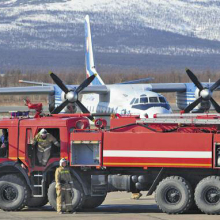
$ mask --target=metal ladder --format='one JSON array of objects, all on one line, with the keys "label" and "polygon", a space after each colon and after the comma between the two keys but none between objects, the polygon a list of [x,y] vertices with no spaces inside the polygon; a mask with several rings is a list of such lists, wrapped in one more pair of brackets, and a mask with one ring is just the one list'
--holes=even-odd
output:
[{"label": "metal ladder", "polygon": [[44,184],[43,175],[42,171],[34,171],[32,178],[33,195],[33,197],[43,197],[44,195]]},{"label": "metal ladder", "polygon": [[192,113],[190,114],[157,114],[152,118],[141,119],[136,121],[137,124],[151,123],[154,124],[184,124],[211,125],[220,125],[220,114],[205,114],[207,113],[197,114]]}]

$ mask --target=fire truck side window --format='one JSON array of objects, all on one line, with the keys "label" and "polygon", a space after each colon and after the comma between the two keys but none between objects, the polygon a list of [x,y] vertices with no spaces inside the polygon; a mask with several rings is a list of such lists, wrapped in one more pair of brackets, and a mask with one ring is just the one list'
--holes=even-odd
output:
[{"label": "fire truck side window", "polygon": [[8,137],[8,129],[6,128],[0,128],[0,158],[4,158],[8,157],[9,146]]},{"label": "fire truck side window", "polygon": [[32,145],[33,143],[33,138],[32,129],[28,128],[26,131],[26,141],[28,156],[29,158],[33,159],[34,155],[34,150]]},{"label": "fire truck side window", "polygon": [[32,129],[27,129],[27,144],[29,145],[33,143],[33,138]]}]

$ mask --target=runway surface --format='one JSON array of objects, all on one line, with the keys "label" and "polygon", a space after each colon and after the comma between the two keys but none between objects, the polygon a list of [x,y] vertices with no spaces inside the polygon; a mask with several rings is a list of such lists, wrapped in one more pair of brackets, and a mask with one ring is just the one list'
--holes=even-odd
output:
[{"label": "runway surface", "polygon": [[125,220],[163,220],[187,220],[219,220],[220,216],[212,216],[203,214],[199,211],[191,211],[186,214],[174,215],[169,215],[161,212],[156,205],[154,200],[154,196],[146,197],[146,192],[142,193],[145,194],[138,200],[130,200],[131,193],[121,192],[116,192],[108,194],[106,199],[102,205],[96,209],[78,212],[75,214],[66,214],[60,215],[55,212],[48,204],[42,208],[25,208],[24,210],[17,212],[5,212],[0,209],[0,220],[13,220],[17,219],[22,220],[34,219],[38,220],[63,219],[61,220],[70,219],[106,220],[118,220],[116,219]]}]

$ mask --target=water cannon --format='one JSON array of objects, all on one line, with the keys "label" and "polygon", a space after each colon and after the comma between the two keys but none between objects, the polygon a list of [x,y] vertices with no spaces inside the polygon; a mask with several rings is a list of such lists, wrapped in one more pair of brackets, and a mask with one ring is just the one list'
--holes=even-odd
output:
[{"label": "water cannon", "polygon": [[36,112],[34,118],[40,118],[40,114],[42,113],[42,103],[38,103],[36,104],[30,103],[32,102],[28,99],[24,99],[24,102],[25,106],[26,106],[30,109],[34,109]]}]

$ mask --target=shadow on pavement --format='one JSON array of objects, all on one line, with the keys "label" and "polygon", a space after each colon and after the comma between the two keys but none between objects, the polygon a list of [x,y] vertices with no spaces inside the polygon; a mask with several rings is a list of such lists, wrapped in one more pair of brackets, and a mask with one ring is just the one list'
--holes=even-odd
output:
[{"label": "shadow on pavement", "polygon": [[[150,205],[144,205],[136,204],[138,205],[130,204],[125,204],[115,205],[109,204],[111,205],[102,205],[96,208],[92,209],[84,209],[77,212],[78,214],[82,213],[99,214],[109,214],[128,213],[162,213],[162,212],[158,207],[158,206],[154,204]],[[38,208],[27,208],[22,210],[22,212],[38,211],[40,212],[44,211],[49,212],[55,212],[55,211],[51,206],[47,205],[46,206]],[[197,210],[191,210],[186,213],[183,214],[201,214],[201,211]]]}]

